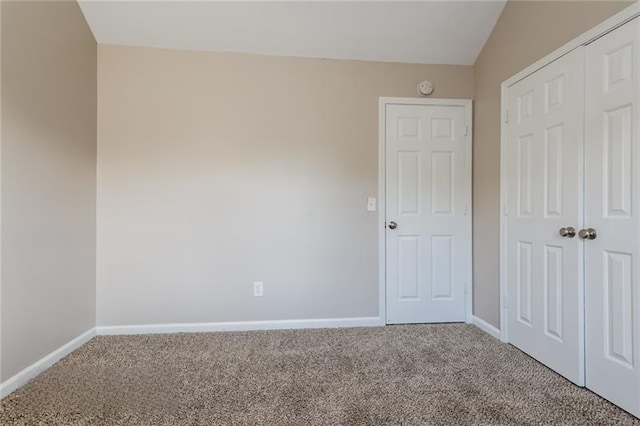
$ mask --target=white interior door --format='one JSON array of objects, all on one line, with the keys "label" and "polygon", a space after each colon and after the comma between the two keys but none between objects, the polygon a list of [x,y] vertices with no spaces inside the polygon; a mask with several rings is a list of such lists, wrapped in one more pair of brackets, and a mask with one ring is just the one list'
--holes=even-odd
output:
[{"label": "white interior door", "polygon": [[640,17],[632,21],[587,46],[586,63],[586,108],[585,227],[596,230],[595,240],[585,239],[586,355],[587,370],[586,375],[587,387],[637,416],[640,416],[640,316],[640,160],[640,85],[638,81],[640,70]]},{"label": "white interior door", "polygon": [[[584,365],[582,269],[582,245],[572,230],[577,230],[582,221],[583,107],[583,66],[584,49],[580,48],[570,53],[508,88],[507,154],[508,158],[507,193],[507,271],[508,289],[507,314],[509,342],[554,370],[580,385],[584,383]],[[564,236],[559,235],[563,227]]]},{"label": "white interior door", "polygon": [[471,141],[467,118],[470,114],[471,105],[413,105],[387,104],[385,111],[386,179],[386,306],[388,323],[417,323],[466,321],[466,286],[470,282],[471,248],[471,232],[470,209]]}]

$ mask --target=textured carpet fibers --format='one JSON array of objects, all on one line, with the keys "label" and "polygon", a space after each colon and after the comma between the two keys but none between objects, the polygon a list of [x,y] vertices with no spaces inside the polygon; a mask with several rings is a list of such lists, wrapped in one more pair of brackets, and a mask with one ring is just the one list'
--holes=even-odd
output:
[{"label": "textured carpet fibers", "polygon": [[633,417],[587,390],[579,388],[509,345],[503,344],[470,325],[417,325],[374,328],[274,331],[97,337],[0,403],[0,424],[39,425],[75,424],[126,425],[540,425],[640,425]]}]

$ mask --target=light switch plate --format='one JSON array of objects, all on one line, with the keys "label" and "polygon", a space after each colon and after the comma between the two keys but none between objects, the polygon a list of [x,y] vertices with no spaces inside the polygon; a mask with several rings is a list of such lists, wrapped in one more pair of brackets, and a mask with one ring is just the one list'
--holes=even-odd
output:
[{"label": "light switch plate", "polygon": [[367,211],[374,212],[376,211],[376,198],[374,197],[368,197],[367,204]]},{"label": "light switch plate", "polygon": [[264,293],[264,283],[262,282],[254,282],[254,296],[257,297],[262,297]]}]

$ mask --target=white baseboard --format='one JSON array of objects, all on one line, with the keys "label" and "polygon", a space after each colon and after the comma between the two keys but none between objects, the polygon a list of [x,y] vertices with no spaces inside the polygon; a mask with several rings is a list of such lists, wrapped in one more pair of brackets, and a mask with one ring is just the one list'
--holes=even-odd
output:
[{"label": "white baseboard", "polygon": [[49,354],[43,358],[18,373],[4,382],[0,384],[0,400],[21,387],[60,360],[92,339],[97,334],[94,327]]},{"label": "white baseboard", "polygon": [[292,329],[333,328],[358,327],[372,327],[385,325],[383,320],[378,317],[363,317],[357,318],[317,319],[289,320],[259,321],[226,322],[198,323],[153,324],[147,325],[101,326],[96,327],[97,335],[124,335],[147,334],[182,333],[205,332],[232,331],[269,330]]},{"label": "white baseboard", "polygon": [[119,335],[202,332],[261,330],[320,328],[369,327],[386,325],[380,317],[363,317],[358,318],[288,320],[234,322],[204,323],[187,323],[119,326],[102,326],[93,328],[72,340],[0,384],[0,399],[4,398],[69,354],[83,345],[97,335]]},{"label": "white baseboard", "polygon": [[[58,361],[83,345],[97,335],[126,335],[205,332],[295,329],[366,327],[385,326],[384,320],[379,317],[361,317],[355,318],[317,319],[259,321],[197,323],[154,324],[146,325],[100,326],[91,329],[67,343],[35,363],[0,384],[0,399],[4,398],[50,367]],[[495,338],[500,339],[500,330],[474,315],[472,322],[476,326]]]},{"label": "white baseboard", "polygon": [[488,334],[494,337],[495,338],[500,340],[500,330],[487,322],[475,316],[473,316],[473,324]]}]

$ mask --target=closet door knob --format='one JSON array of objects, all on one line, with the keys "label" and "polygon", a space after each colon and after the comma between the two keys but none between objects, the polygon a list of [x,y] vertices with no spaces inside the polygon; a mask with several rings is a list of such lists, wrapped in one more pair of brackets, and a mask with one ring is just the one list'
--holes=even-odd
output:
[{"label": "closet door knob", "polygon": [[559,232],[560,236],[568,238],[572,238],[575,237],[576,233],[576,229],[572,227],[562,227],[564,228],[560,228]]},{"label": "closet door knob", "polygon": [[586,240],[587,239],[592,240],[596,239],[597,235],[596,230],[592,228],[586,228],[588,229],[583,229],[579,231],[579,237]]},{"label": "closet door knob", "polygon": [[391,221],[388,226],[390,230],[391,228],[392,230],[397,228],[397,226],[398,226],[396,222]]}]

